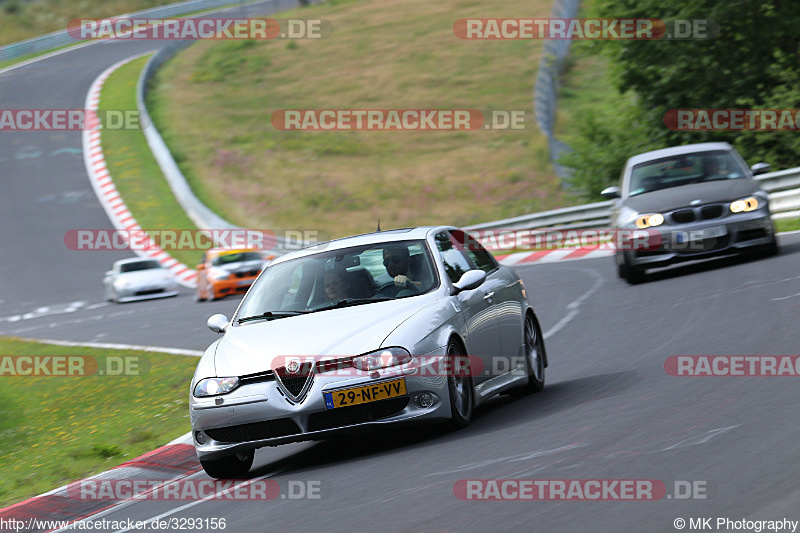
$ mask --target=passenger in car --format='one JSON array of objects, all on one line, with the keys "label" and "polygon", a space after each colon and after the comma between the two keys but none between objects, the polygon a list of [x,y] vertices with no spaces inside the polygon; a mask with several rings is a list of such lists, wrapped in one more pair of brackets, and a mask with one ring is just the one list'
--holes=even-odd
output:
[{"label": "passenger in car", "polygon": [[332,271],[325,274],[324,281],[324,289],[326,298],[330,301],[339,301],[347,298],[347,289],[344,274],[338,271]]}]

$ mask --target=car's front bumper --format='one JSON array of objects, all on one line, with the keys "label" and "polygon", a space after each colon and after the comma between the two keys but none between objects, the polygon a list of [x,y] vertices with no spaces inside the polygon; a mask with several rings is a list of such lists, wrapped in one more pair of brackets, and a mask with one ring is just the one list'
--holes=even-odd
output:
[{"label": "car's front bumper", "polygon": [[211,280],[210,285],[210,289],[213,293],[215,298],[219,298],[234,294],[244,294],[254,282],[257,276],[247,277],[218,280]]},{"label": "car's front bumper", "polygon": [[135,287],[115,288],[117,302],[130,302],[149,299],[177,296],[179,292],[177,284],[168,284],[164,285],[149,285],[141,287]]},{"label": "car's front bumper", "polygon": [[[774,242],[774,227],[768,209],[762,209],[749,213],[744,213],[719,219],[687,224],[658,228],[662,239],[656,246],[647,246],[643,249],[622,251],[629,265],[641,269],[661,267],[677,263],[733,254],[768,246]],[[718,227],[724,227],[726,231],[725,235],[708,239],[689,240],[688,236]]]},{"label": "car's front bumper", "polygon": [[[190,412],[193,440],[199,458],[214,459],[239,451],[294,442],[323,439],[335,435],[387,424],[444,420],[450,417],[447,377],[438,371],[445,356],[443,348],[440,353],[428,354],[423,365],[387,368],[373,373],[356,371],[345,377],[323,373],[314,375],[312,384],[301,401],[297,404],[288,400],[274,379],[243,385],[227,395],[202,398],[191,397]],[[401,377],[405,379],[406,394],[398,397],[346,407],[327,409],[323,394],[338,389],[383,383]],[[432,406],[422,407],[417,399],[421,393],[431,393],[434,399]],[[203,432],[204,443],[200,444],[197,438],[198,432]],[[220,440],[212,438],[208,430]]]}]

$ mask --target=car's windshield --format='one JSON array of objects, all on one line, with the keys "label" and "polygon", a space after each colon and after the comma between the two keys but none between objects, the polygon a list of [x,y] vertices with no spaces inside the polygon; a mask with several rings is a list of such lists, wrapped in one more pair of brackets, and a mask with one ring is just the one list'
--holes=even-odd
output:
[{"label": "car's windshield", "polygon": [[239,262],[262,260],[262,256],[256,252],[239,252],[235,253],[227,253],[216,257],[212,259],[212,265],[219,266]]},{"label": "car's windshield", "polygon": [[153,269],[158,269],[162,268],[158,262],[154,260],[145,260],[141,261],[132,262],[121,264],[119,270],[121,273]]},{"label": "car's windshield", "polygon": [[[326,251],[269,266],[243,300],[237,318],[250,317],[271,313],[294,311],[316,311],[345,305],[360,304],[389,299],[409,297],[428,292],[438,286],[438,277],[435,272],[425,241],[401,241]],[[395,275],[389,275],[390,268]]]},{"label": "car's windshield", "polygon": [[634,196],[663,189],[707,181],[745,178],[746,174],[744,169],[740,163],[730,152],[722,150],[680,155],[639,164],[634,167],[630,179],[629,196]]}]

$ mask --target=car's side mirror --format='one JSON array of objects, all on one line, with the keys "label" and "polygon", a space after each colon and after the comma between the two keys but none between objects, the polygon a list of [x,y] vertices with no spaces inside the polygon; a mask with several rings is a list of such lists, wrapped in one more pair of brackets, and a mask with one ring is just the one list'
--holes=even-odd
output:
[{"label": "car's side mirror", "polygon": [[111,277],[114,273],[114,271],[112,270],[105,272],[105,277]]},{"label": "car's side mirror", "polygon": [[605,198],[610,199],[620,198],[621,196],[619,187],[615,186],[611,186],[602,190],[600,194]]},{"label": "car's side mirror", "polygon": [[196,270],[200,271],[205,269],[205,267],[204,263],[200,263],[199,265],[198,263]]},{"label": "car's side mirror", "polygon": [[215,314],[210,317],[207,322],[207,325],[210,330],[216,333],[224,333],[227,328],[229,322],[227,317],[222,314]]},{"label": "car's side mirror", "polygon": [[459,280],[459,281],[454,284],[456,294],[465,290],[471,290],[476,288],[483,284],[486,279],[486,271],[474,269],[476,270],[470,270],[464,273]]},{"label": "car's side mirror", "polygon": [[763,174],[769,172],[771,167],[768,163],[762,162],[754,164],[751,168],[753,175],[758,175]]}]

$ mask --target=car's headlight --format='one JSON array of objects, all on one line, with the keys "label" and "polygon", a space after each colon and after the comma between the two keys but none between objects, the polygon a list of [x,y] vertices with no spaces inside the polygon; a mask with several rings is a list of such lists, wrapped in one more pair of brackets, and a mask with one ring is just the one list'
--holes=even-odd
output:
[{"label": "car's headlight", "polygon": [[736,213],[745,212],[749,212],[758,209],[760,204],[756,197],[748,197],[748,198],[737,200],[731,203],[729,207],[731,212]]},{"label": "car's headlight", "polygon": [[353,358],[351,362],[354,368],[361,370],[368,371],[404,364],[412,360],[411,356],[407,350],[397,347],[392,347],[383,349]]},{"label": "car's headlight", "polygon": [[129,280],[119,279],[114,282],[113,285],[118,288],[127,288],[131,286],[131,284]]},{"label": "car's headlight", "polygon": [[646,229],[651,227],[655,227],[663,224],[664,220],[664,216],[658,212],[654,214],[647,214],[639,215],[636,219],[636,227],[640,229]]},{"label": "car's headlight", "polygon": [[230,276],[230,272],[223,269],[215,268],[211,268],[208,273],[209,277],[215,280],[221,280],[226,279]]},{"label": "car's headlight", "polygon": [[203,397],[220,395],[229,393],[239,386],[239,377],[225,377],[223,378],[207,378],[200,381],[196,386],[194,392],[194,397]]}]

